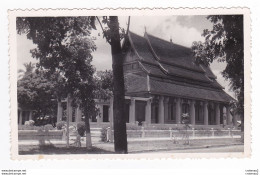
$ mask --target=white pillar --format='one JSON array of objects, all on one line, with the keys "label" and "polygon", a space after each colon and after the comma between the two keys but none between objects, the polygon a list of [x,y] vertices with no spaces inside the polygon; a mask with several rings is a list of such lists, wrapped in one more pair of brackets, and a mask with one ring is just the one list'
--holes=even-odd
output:
[{"label": "white pillar", "polygon": [[145,110],[145,121],[147,124],[151,124],[151,105],[152,101],[150,98],[147,102]]},{"label": "white pillar", "polygon": [[227,125],[231,125],[232,123],[232,118],[230,114],[230,106],[227,106],[226,109]]},{"label": "white pillar", "polygon": [[58,101],[57,108],[57,122],[58,122],[62,121],[62,113],[63,113],[62,109],[62,105],[61,101]]},{"label": "white pillar", "polygon": [[98,104],[97,106],[99,110],[99,112],[96,117],[97,119],[97,123],[99,124],[103,121],[101,116],[103,115],[103,105],[102,104]]},{"label": "white pillar", "polygon": [[29,120],[32,120],[32,111],[29,111]]},{"label": "white pillar", "polygon": [[100,109],[99,107],[100,111],[100,122],[103,122],[103,104],[100,104]]},{"label": "white pillar", "polygon": [[135,99],[133,98],[131,98],[131,102],[129,108],[129,123],[130,123],[134,124],[135,122]]},{"label": "white pillar", "polygon": [[81,122],[82,112],[82,111],[79,106],[78,106],[76,110],[76,117],[75,122]]},{"label": "white pillar", "polygon": [[182,99],[178,98],[176,100],[176,124],[181,124],[181,100]]},{"label": "white pillar", "polygon": [[204,102],[204,113],[203,111],[204,115],[204,125],[208,125],[208,102]]},{"label": "white pillar", "polygon": [[165,97],[161,96],[159,98],[159,110],[158,108],[159,112],[159,123],[162,124],[164,123],[164,98]]},{"label": "white pillar", "polygon": [[218,103],[216,104],[215,105],[215,109],[216,115],[215,113],[216,117],[216,125],[220,125],[220,107]]},{"label": "white pillar", "polygon": [[112,130],[113,128],[113,97],[111,97],[110,100],[109,113],[109,120],[111,128]]},{"label": "white pillar", "polygon": [[195,125],[195,100],[191,100],[190,107],[190,117],[191,125]]},{"label": "white pillar", "polygon": [[169,112],[168,113],[169,108],[169,104],[168,106],[169,101],[169,97],[165,97],[164,102],[164,124],[166,119],[166,122],[168,120],[168,116]]},{"label": "white pillar", "polygon": [[20,114],[18,118],[18,124],[21,125],[22,125],[22,115],[23,111],[21,110],[20,109]]}]

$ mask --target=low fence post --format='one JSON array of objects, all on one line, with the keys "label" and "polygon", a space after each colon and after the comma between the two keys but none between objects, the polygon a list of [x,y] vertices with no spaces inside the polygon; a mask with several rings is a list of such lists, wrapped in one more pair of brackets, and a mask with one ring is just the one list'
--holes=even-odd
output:
[{"label": "low fence post", "polygon": [[112,140],[111,136],[112,138],[112,132],[110,127],[107,127],[106,130],[107,131],[106,134],[106,140],[107,142],[111,142]]},{"label": "low fence post", "polygon": [[212,128],[211,127],[212,137],[214,137],[214,129]]},{"label": "low fence post", "polygon": [[142,138],[146,137],[145,136],[145,133],[143,125],[141,128],[142,134]]},{"label": "low fence post", "polygon": [[195,130],[196,129],[192,128],[192,134],[193,140],[195,137]]},{"label": "low fence post", "polygon": [[170,139],[172,139],[172,128],[170,126],[169,130],[170,134]]}]

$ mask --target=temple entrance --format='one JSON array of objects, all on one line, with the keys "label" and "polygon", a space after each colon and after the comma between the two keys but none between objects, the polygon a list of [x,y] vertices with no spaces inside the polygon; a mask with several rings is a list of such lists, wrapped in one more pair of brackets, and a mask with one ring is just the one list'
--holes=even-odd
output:
[{"label": "temple entrance", "polygon": [[211,105],[208,105],[208,119],[209,125],[215,125],[216,123],[215,107],[213,104],[209,104]]},{"label": "temple entrance", "polygon": [[203,108],[203,104],[200,102],[196,102],[195,105],[195,124],[204,124],[204,119]]},{"label": "temple entrance", "polygon": [[165,123],[176,123],[176,103],[175,103],[173,98],[170,98],[168,105],[168,117],[165,121]]},{"label": "temple entrance", "polygon": [[103,122],[109,122],[109,106],[107,105],[103,105]]},{"label": "temple entrance", "polygon": [[135,109],[135,111],[136,121],[140,122],[145,121],[145,112],[146,102],[142,101],[136,101],[135,106],[136,104]]},{"label": "temple entrance", "polygon": [[159,123],[159,108],[158,103],[152,103],[152,112],[151,119],[151,123]]}]

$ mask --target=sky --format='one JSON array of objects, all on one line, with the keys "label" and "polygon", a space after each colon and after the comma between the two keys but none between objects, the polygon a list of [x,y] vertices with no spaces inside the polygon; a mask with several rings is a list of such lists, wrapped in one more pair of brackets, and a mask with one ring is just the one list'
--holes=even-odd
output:
[{"label": "sky", "polygon": [[[145,29],[148,33],[160,38],[167,40],[171,39],[174,43],[188,47],[191,47],[193,41],[204,41],[204,37],[201,36],[204,29],[212,29],[212,23],[207,20],[205,16],[199,15],[194,16],[132,16],[130,21],[130,25],[129,30],[139,35],[143,36]],[[101,70],[112,69],[112,59],[111,53],[110,46],[102,36],[102,31],[99,25],[97,23],[97,30],[92,30],[92,35],[96,38],[95,42],[97,49],[93,54],[93,59],[92,63],[96,68],[97,70]],[[24,69],[23,63],[31,62],[36,63],[37,61],[31,57],[30,50],[36,47],[32,42],[33,41],[27,39],[25,35],[17,35],[17,45],[18,69]],[[224,79],[221,74],[226,65],[225,63],[214,62],[210,65],[212,70],[217,77],[217,81],[224,87],[227,93],[234,97],[234,93],[230,91],[229,82]],[[119,21],[120,27],[126,28],[128,20],[128,16],[120,16]]]}]

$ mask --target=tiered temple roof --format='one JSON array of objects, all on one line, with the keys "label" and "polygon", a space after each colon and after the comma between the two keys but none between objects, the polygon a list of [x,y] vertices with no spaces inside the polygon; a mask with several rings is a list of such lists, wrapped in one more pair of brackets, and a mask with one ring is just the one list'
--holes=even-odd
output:
[{"label": "tiered temple roof", "polygon": [[126,94],[136,96],[149,96],[150,94],[157,95],[163,95],[186,98],[201,100],[209,100],[227,103],[233,98],[224,91],[222,86],[216,81],[216,76],[212,73],[211,68],[195,63],[191,49],[180,45],[175,44],[145,33],[143,37],[130,32],[129,31],[128,37],[123,46],[126,55],[124,59],[124,71],[126,82]]}]

